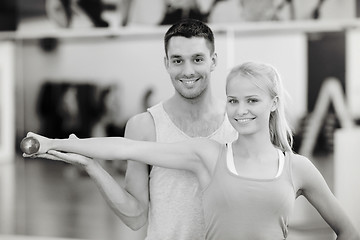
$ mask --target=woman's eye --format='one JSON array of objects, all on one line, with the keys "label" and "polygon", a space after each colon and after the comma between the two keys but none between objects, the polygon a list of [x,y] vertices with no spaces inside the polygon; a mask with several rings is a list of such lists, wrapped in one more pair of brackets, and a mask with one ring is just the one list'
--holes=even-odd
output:
[{"label": "woman's eye", "polygon": [[234,103],[238,102],[234,99],[229,99],[228,102],[233,104]]}]

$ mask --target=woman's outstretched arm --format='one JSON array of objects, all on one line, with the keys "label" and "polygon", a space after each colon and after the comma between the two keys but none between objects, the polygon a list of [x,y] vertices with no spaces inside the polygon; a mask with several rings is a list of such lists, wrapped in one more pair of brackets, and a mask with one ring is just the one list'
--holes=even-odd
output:
[{"label": "woman's outstretched arm", "polygon": [[220,146],[217,142],[204,138],[197,138],[175,143],[161,143],[142,141],[137,141],[119,137],[90,138],[80,139],[50,139],[34,133],[28,133],[27,137],[33,137],[40,142],[40,148],[38,152],[33,155],[24,155],[25,157],[34,156],[46,153],[50,150],[54,150],[79,154],[96,159],[113,160],[133,160],[151,165],[154,165],[167,168],[189,170],[197,174],[209,170],[209,162],[216,162],[220,150]]}]

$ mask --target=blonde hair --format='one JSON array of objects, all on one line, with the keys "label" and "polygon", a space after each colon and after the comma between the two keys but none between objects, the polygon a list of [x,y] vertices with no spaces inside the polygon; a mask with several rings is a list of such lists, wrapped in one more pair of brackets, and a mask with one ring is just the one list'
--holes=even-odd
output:
[{"label": "blonde hair", "polygon": [[263,63],[251,62],[246,62],[242,64],[233,68],[227,77],[226,83],[228,83],[230,79],[240,76],[253,80],[256,85],[260,88],[267,91],[270,95],[271,99],[272,98],[278,97],[278,103],[276,110],[270,113],[269,124],[269,129],[271,142],[277,147],[283,151],[292,151],[293,137],[292,131],[288,123],[285,112],[285,99],[286,93],[283,87],[282,82],[280,75],[276,69],[272,66],[268,64]]}]

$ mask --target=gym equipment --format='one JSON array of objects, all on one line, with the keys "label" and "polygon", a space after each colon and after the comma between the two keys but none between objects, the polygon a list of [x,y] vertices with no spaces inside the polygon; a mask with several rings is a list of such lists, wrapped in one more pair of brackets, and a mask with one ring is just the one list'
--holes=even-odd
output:
[{"label": "gym equipment", "polygon": [[30,155],[38,152],[39,148],[40,148],[40,144],[38,140],[33,137],[26,137],[21,141],[20,146],[20,147],[22,151],[23,152]]}]

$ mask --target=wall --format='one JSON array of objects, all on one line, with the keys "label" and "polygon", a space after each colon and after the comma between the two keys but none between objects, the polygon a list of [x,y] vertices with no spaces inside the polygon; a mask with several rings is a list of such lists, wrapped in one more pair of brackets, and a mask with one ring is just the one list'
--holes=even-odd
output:
[{"label": "wall", "polygon": [[26,118],[25,125],[25,129],[35,131],[39,128],[36,113],[36,98],[39,92],[39,87],[47,80],[54,82],[68,81],[80,83],[93,83],[101,85],[116,84],[120,87],[121,98],[122,102],[121,107],[124,119],[140,111],[141,105],[140,98],[147,87],[152,87],[156,89],[156,98],[164,98],[172,91],[163,64],[163,48],[160,36],[155,38],[150,38],[140,40],[131,38],[127,39],[107,39],[103,38],[74,40],[61,40],[59,45],[55,52],[45,53],[39,48],[37,40],[24,41],[22,47],[22,64],[22,73],[25,89],[24,94],[25,114]]},{"label": "wall", "polygon": [[2,41],[0,44],[0,164],[6,162],[10,161],[15,156],[13,151],[14,147],[15,120],[15,110],[14,112],[15,104],[14,94],[15,90],[14,80],[15,61],[15,45],[10,41]]},{"label": "wall", "polygon": [[[39,46],[38,39],[27,39],[21,41],[18,60],[19,60],[18,81],[23,82],[24,92],[22,101],[17,103],[24,112],[23,131],[39,131],[39,120],[36,114],[36,103],[41,85],[47,80],[58,82],[62,81],[87,82],[105,85],[115,83],[120,86],[122,116],[124,121],[129,117],[143,110],[141,104],[141,97],[148,87],[155,89],[151,100],[153,104],[167,98],[174,93],[163,62],[164,53],[162,37],[164,33],[137,36],[130,35],[110,38],[103,37],[87,38],[64,38],[59,40],[59,44],[56,50],[51,52],[44,52]],[[269,31],[240,33],[231,29],[227,31],[215,31],[216,43],[216,50],[218,54],[218,65],[212,76],[213,90],[216,96],[225,99],[225,81],[227,73],[233,65],[249,60],[253,60],[269,62],[277,67],[282,75],[293,104],[291,118],[294,122],[304,114],[306,101],[306,36],[301,32],[288,32],[284,31],[274,32]]]},{"label": "wall", "polygon": [[355,29],[347,31],[346,38],[346,63],[347,61],[346,70],[346,84],[347,100],[349,107],[350,111],[355,118],[360,119],[360,93],[359,95],[360,89],[360,69],[359,65],[360,61],[360,44],[359,46],[360,38],[360,29]]}]

